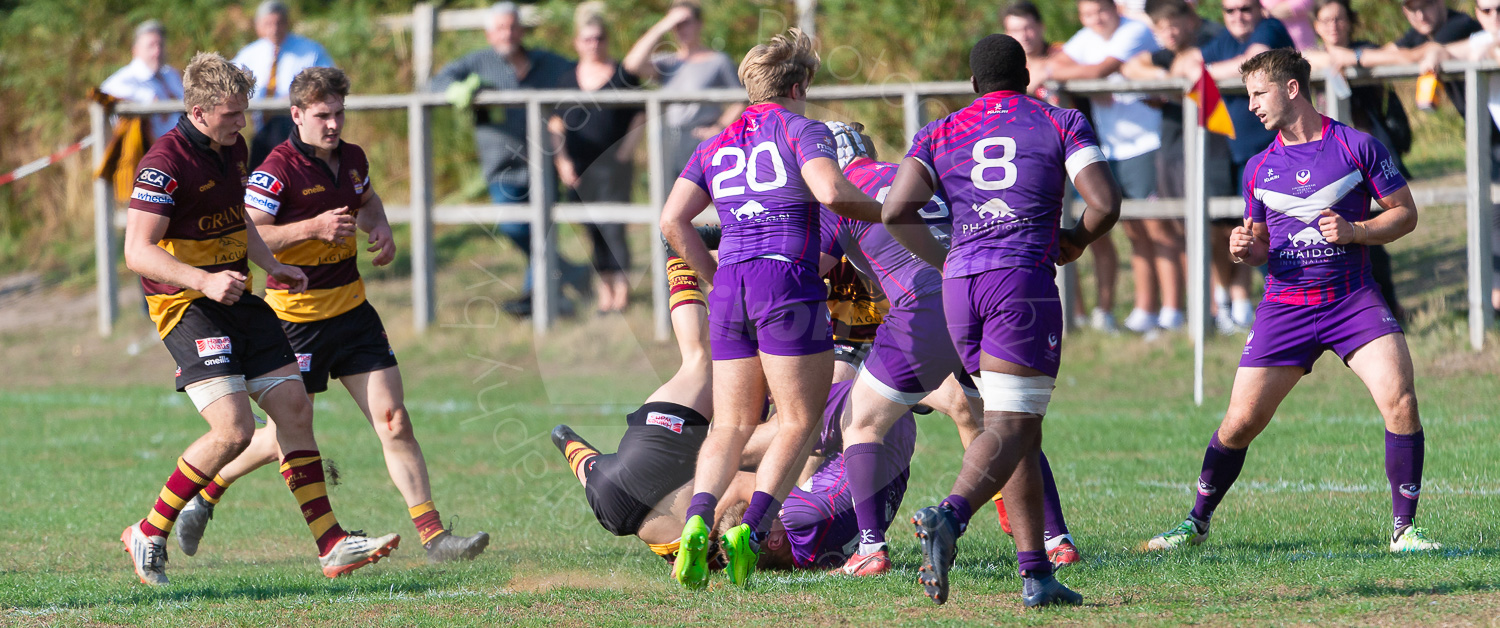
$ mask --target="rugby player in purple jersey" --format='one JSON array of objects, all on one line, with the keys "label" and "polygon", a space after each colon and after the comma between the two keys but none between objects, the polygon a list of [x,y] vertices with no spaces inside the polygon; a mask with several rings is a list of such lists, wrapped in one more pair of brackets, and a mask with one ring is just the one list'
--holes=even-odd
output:
[{"label": "rugby player in purple jersey", "polygon": [[[912,517],[924,553],[919,578],[927,594],[938,603],[946,602],[957,542],[978,504],[1003,489],[1014,533],[1025,606],[1081,603],[1082,597],[1056,581],[1044,548],[1040,456],[1043,418],[1058,374],[1063,317],[1055,282],[1056,265],[1075,261],[1088,244],[1105,234],[1118,219],[1121,193],[1108,168],[1091,127],[1079,111],[1057,108],[1024,94],[1029,81],[1024,50],[1014,38],[996,33],[977,42],[970,54],[972,81],[979,98],[961,110],[927,125],[915,137],[884,202],[884,225],[903,246],[933,266],[944,269],[943,300],[949,334],[966,372],[977,375],[984,403],[985,431],[965,450],[963,466],[949,496],[940,505],[921,509]],[[948,200],[954,217],[951,250],[932,235],[921,214],[935,192]],[[1060,223],[1067,176],[1088,206],[1076,227],[1063,230]]]},{"label": "rugby player in purple jersey", "polygon": [[[755,568],[760,544],[809,451],[830,390],[833,364],[825,285],[817,273],[819,203],[844,216],[878,222],[880,205],[849,182],[838,167],[832,136],[824,125],[803,117],[809,84],[820,63],[811,38],[795,28],[750,50],[738,70],[751,104],[736,122],[697,148],[666,201],[660,223],[665,239],[712,288],[709,300],[715,422],[698,457],[693,498],[687,513],[673,577],[688,588],[702,588],[707,582],[706,555],[714,509],[738,469],[745,444],[762,416],[768,388],[783,421],[756,473],[754,493],[740,525],[726,531],[721,540],[731,581],[744,586]],[[690,221],[713,202],[723,227],[718,260],[712,257]]]},{"label": "rugby player in purple jersey", "polygon": [[[826,270],[843,257],[863,276],[878,283],[891,305],[860,368],[852,393],[852,415],[843,430],[844,459],[860,534],[860,548],[836,573],[859,576],[878,575],[891,569],[884,532],[888,521],[885,486],[895,479],[881,474],[892,468],[883,438],[889,428],[953,377],[964,393],[964,405],[948,410],[965,414],[956,420],[961,426],[984,415],[980,395],[947,334],[944,316],[942,272],[905,249],[883,225],[855,221],[824,211],[821,218],[822,266]],[[845,176],[860,189],[880,201],[887,196],[898,165],[876,161],[872,141],[861,133],[863,125],[829,121]],[[1078,558],[1060,508],[1049,468],[1041,457],[1045,499],[1045,537],[1049,559],[1071,563]],[[946,244],[953,230],[948,203],[935,195],[919,214],[935,237]]]},{"label": "rugby player in purple jersey", "polygon": [[[1414,388],[1412,363],[1402,330],[1373,281],[1367,246],[1391,243],[1414,230],[1419,220],[1413,197],[1388,150],[1372,137],[1321,115],[1311,101],[1309,62],[1292,49],[1276,49],[1256,55],[1240,66],[1250,97],[1250,107],[1267,129],[1279,132],[1275,142],[1248,163],[1242,185],[1247,208],[1243,226],[1235,228],[1230,243],[1231,260],[1253,266],[1270,263],[1265,293],[1243,350],[1228,409],[1205,454],[1193,509],[1184,522],[1144,543],[1144,550],[1168,550],[1205,541],[1214,511],[1241,471],[1249,444],[1267,426],[1279,404],[1326,350],[1333,350],[1366,385],[1385,421],[1386,472],[1391,488],[1394,527],[1388,548],[1393,552],[1433,550],[1442,547],[1414,524],[1424,459],[1424,438]],[[1388,211],[1372,217],[1371,199]]]}]

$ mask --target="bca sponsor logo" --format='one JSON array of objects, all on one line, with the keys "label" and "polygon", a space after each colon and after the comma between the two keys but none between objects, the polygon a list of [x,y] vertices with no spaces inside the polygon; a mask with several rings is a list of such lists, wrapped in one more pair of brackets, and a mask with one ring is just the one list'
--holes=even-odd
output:
[{"label": "bca sponsor logo", "polygon": [[274,195],[280,194],[284,187],[282,183],[279,179],[268,173],[263,171],[255,171],[248,179],[248,186],[256,187]]},{"label": "bca sponsor logo", "polygon": [[230,338],[222,336],[195,340],[197,352],[199,357],[204,357],[227,354],[231,352],[231,343]]},{"label": "bca sponsor logo", "polygon": [[1198,493],[1202,496],[1206,497],[1214,495],[1217,491],[1216,487],[1209,484],[1200,479],[1198,482]]},{"label": "bca sponsor logo", "polygon": [[203,366],[212,366],[226,364],[230,362],[230,357],[226,355],[221,355],[221,356],[203,361]]},{"label": "bca sponsor logo", "polygon": [[295,356],[299,371],[305,373],[310,371],[312,355],[311,353],[295,353]]},{"label": "bca sponsor logo", "polygon": [[1310,170],[1304,169],[1297,172],[1295,176],[1296,180],[1299,184],[1307,184],[1310,180]]},{"label": "bca sponsor logo", "polygon": [[1421,491],[1419,484],[1411,483],[1408,483],[1399,485],[1399,491],[1402,496],[1408,499],[1418,499]]},{"label": "bca sponsor logo", "polygon": [[652,412],[648,414],[645,424],[662,427],[678,434],[682,433],[684,422],[682,418],[660,413]]},{"label": "bca sponsor logo", "polygon": [[161,171],[154,168],[145,168],[140,171],[136,181],[142,183],[154,186],[159,188],[169,195],[175,192],[178,185],[174,178]]}]

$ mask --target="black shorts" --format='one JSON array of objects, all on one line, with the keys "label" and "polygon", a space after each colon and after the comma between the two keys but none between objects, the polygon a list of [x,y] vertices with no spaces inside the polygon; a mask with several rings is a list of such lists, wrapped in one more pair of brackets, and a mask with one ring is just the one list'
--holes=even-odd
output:
[{"label": "black shorts", "polygon": [[657,503],[693,479],[698,453],[707,435],[709,422],[705,417],[688,407],[666,402],[649,402],[627,417],[628,427],[616,453],[599,456],[590,461],[585,470],[587,499],[599,522],[605,529],[618,536],[635,535]]},{"label": "black shorts", "polygon": [[858,370],[870,352],[873,342],[858,342],[845,339],[834,339],[834,357],[836,361],[846,363]]},{"label": "black shorts", "polygon": [[175,383],[179,393],[191,384],[213,378],[236,375],[251,379],[269,373],[294,362],[293,352],[272,308],[256,295],[246,293],[233,305],[224,305],[206,297],[194,300],[189,304],[182,317],[163,340],[177,364]]},{"label": "black shorts", "polygon": [[327,391],[329,377],[337,378],[380,370],[398,365],[381,320],[373,307],[366,301],[349,311],[325,320],[303,323],[281,321],[281,327],[291,344],[306,390],[310,395]]}]

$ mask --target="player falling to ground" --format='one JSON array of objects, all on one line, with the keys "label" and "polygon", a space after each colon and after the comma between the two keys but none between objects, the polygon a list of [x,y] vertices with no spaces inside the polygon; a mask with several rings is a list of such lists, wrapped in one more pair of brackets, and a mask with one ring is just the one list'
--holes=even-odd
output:
[{"label": "player falling to ground", "polygon": [[[1270,262],[1264,297],[1246,341],[1227,411],[1205,454],[1194,506],[1184,523],[1146,542],[1145,549],[1172,549],[1205,541],[1213,513],[1242,470],[1248,446],[1270,421],[1279,404],[1326,350],[1333,350],[1366,385],[1385,421],[1386,471],[1392,492],[1394,529],[1389,546],[1392,552],[1439,549],[1423,529],[1414,526],[1424,458],[1424,438],[1414,390],[1412,363],[1402,330],[1372,279],[1367,246],[1392,242],[1416,229],[1418,217],[1413,197],[1386,148],[1372,137],[1321,115],[1310,100],[1308,62],[1291,49],[1277,49],[1254,56],[1240,67],[1250,95],[1250,107],[1267,129],[1279,131],[1276,141],[1251,161],[1242,183],[1247,208],[1243,226],[1235,228],[1230,244],[1233,261],[1255,267]],[[1371,198],[1388,211],[1371,218]]]},{"label": "player falling to ground", "polygon": [[[708,582],[705,558],[714,508],[740,466],[740,456],[762,414],[768,388],[783,421],[756,473],[754,495],[740,525],[725,532],[722,539],[732,583],[746,584],[774,514],[796,480],[826,402],[833,364],[825,287],[817,272],[819,203],[841,214],[872,221],[878,219],[878,204],[847,181],[837,165],[831,136],[825,126],[804,117],[808,87],[820,63],[811,39],[796,28],[748,52],[738,71],[752,105],[730,126],[698,147],[667,198],[660,224],[666,239],[713,288],[708,299],[716,417],[697,463],[694,494],[686,518],[675,578],[688,588],[700,588]],[[712,201],[724,228],[718,261],[712,258],[690,223]]]},{"label": "player falling to ground", "polygon": [[[368,251],[377,253],[372,264],[383,267],[395,258],[396,248],[381,200],[372,187],[366,155],[359,146],[343,141],[344,99],[350,89],[348,77],[337,68],[317,67],[301,71],[290,84],[291,114],[296,130],[251,175],[243,197],[253,222],[278,261],[301,269],[307,277],[306,290],[295,293],[274,277],[267,282],[266,299],[290,341],[309,398],[328,389],[328,377],[338,378],[377,432],[393,483],[401,493],[430,561],[435,562],[474,558],[489,544],[486,532],[459,538],[443,528],[432,499],[427,468],[406,409],[400,371],[378,314],[367,301],[356,261],[355,228],[369,233]],[[177,540],[184,553],[193,556],[215,507],[231,483],[278,458],[276,425],[258,430],[249,446],[182,510]]]},{"label": "player falling to ground", "polygon": [[[628,427],[615,454],[602,454],[565,425],[556,426],[551,436],[581,484],[600,525],[617,536],[635,535],[671,564],[675,562],[680,545],[679,526],[692,497],[694,464],[706,436],[712,409],[711,376],[706,309],[694,275],[678,257],[668,261],[673,273],[672,321],[683,362],[676,375],[651,395],[643,406],[627,418]],[[851,383],[842,382],[832,385],[815,449],[822,457],[801,487],[793,488],[765,540],[757,568],[815,568],[843,564],[858,550],[859,536],[844,460],[840,452],[841,421],[848,416]],[[908,412],[885,435],[891,449],[887,503],[891,504],[880,528],[888,527],[906,489],[907,470],[915,444],[915,422]],[[754,474],[739,470],[715,512],[721,527],[737,525],[753,493]],[[782,423],[775,414],[757,427],[745,450],[741,463],[752,471]],[[716,552],[710,552],[711,566],[721,566]]]},{"label": "player falling to ground", "polygon": [[247,257],[269,273],[268,280],[294,294],[303,292],[309,280],[301,269],[276,260],[244,213],[247,149],[241,135],[253,77],[215,53],[198,53],[184,71],[185,116],[143,156],[131,198],[124,246],[127,266],[141,276],[153,321],[177,364],[176,389],[186,392],[209,425],[209,431],[184,451],[148,517],[125,529],[121,538],[143,583],[167,585],[165,540],[186,503],[211,483],[210,478],[249,446],[256,422],[248,401],[255,400],[276,427],[283,474],[316,541],[324,575],[340,576],[391,553],[401,540],[394,534],[373,538],[345,532],[334,515],[326,493],[322,463],[312,431],[312,407],[299,376],[293,352],[270,306],[245,289],[249,282]]},{"label": "player falling to ground", "polygon": [[[1075,110],[1057,108],[1023,94],[1029,80],[1023,48],[1012,37],[996,34],[980,40],[969,54],[973,86],[980,95],[972,104],[921,129],[898,170],[884,207],[885,226],[908,250],[944,271],[943,300],[948,331],[968,373],[978,374],[984,401],[985,432],[969,446],[951,495],[938,506],[920,509],[913,518],[924,554],[919,576],[928,595],[940,604],[946,600],[957,539],[964,531],[976,505],[1004,488],[1023,581],[1023,602],[1028,606],[1081,602],[1081,597],[1056,581],[1044,549],[1040,455],[1043,418],[1052,394],[1060,360],[1062,317],[1055,280],[1056,265],[1072,262],[1094,240],[1104,235],[1119,217],[1120,194],[1085,117]],[[921,214],[935,192],[949,200],[953,215],[952,252],[931,234]],[[1067,176],[1088,206],[1076,228],[1059,227]]]},{"label": "player falling to ground", "polygon": [[[893,468],[883,441],[887,429],[930,394],[936,392],[949,378],[956,378],[967,399],[954,417],[982,417],[981,397],[947,333],[942,292],[943,273],[904,248],[883,225],[846,219],[825,210],[820,219],[823,268],[830,268],[840,257],[848,260],[863,276],[875,280],[890,301],[890,308],[876,331],[873,345],[863,362],[853,387],[851,423],[843,427],[843,453],[861,538],[859,551],[838,572],[856,576],[879,575],[891,569],[882,523],[888,507],[881,500],[891,479],[876,472]],[[862,134],[863,125],[827,122],[836,142],[839,163],[846,177],[870,197],[885,200],[898,165],[875,161],[872,140]],[[1078,558],[1056,500],[1055,486],[1045,483],[1051,490],[1044,535],[1049,550],[1068,563]],[[952,223],[948,203],[935,195],[917,214],[944,247],[952,235]]]}]

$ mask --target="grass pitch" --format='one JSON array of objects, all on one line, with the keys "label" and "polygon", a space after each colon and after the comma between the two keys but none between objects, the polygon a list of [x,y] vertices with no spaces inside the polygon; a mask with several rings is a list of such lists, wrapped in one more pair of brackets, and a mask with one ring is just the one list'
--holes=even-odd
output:
[{"label": "grass pitch", "polygon": [[546,436],[561,421],[608,450],[624,431],[623,417],[676,368],[675,347],[653,342],[647,312],[564,324],[545,340],[533,341],[528,327],[496,316],[492,304],[510,296],[518,268],[500,252],[459,257],[442,276],[439,324],[424,338],[411,335],[402,282],[372,281],[372,299],[385,315],[406,378],[408,403],[427,457],[438,507],[460,533],[487,530],[495,538],[486,554],[472,563],[429,567],[384,466],[375,436],[339,385],[316,400],[319,444],[342,478],[329,492],[342,524],[374,533],[400,532],[405,544],[390,559],[333,582],[319,575],[311,539],[277,473],[265,468],[230,487],[197,557],[185,557],[169,541],[171,587],[152,590],[136,582],[118,540],[120,529],[144,514],[180,451],[205,428],[184,396],[170,391],[171,361],[133,310],[113,339],[95,340],[87,317],[0,334],[7,367],[0,389],[0,456],[10,472],[1,492],[12,506],[0,512],[0,625],[526,625],[923,623],[1488,625],[1500,620],[1500,548],[1492,537],[1500,493],[1498,352],[1467,353],[1456,316],[1448,311],[1453,233],[1419,232],[1420,239],[1395,252],[1413,322],[1418,388],[1428,445],[1420,520],[1448,549],[1431,555],[1393,557],[1385,551],[1390,516],[1380,419],[1359,382],[1335,358],[1325,357],[1292,395],[1266,433],[1253,446],[1243,474],[1220,510],[1208,544],[1171,555],[1142,555],[1133,548],[1185,516],[1204,447],[1226,404],[1240,339],[1217,339],[1208,352],[1208,400],[1202,408],[1191,404],[1191,346],[1179,335],[1155,341],[1082,333],[1069,337],[1045,443],[1083,559],[1060,577],[1087,598],[1083,608],[1023,612],[1012,546],[985,506],[962,541],[949,604],[933,606],[914,581],[919,554],[904,517],[946,495],[961,460],[952,423],[939,416],[922,417],[911,485],[891,536],[896,570],[886,577],[854,581],[811,572],[758,574],[748,591],[716,581],[708,592],[684,592],[670,582],[665,564],[636,540],[613,538],[595,523],[578,486]]}]

